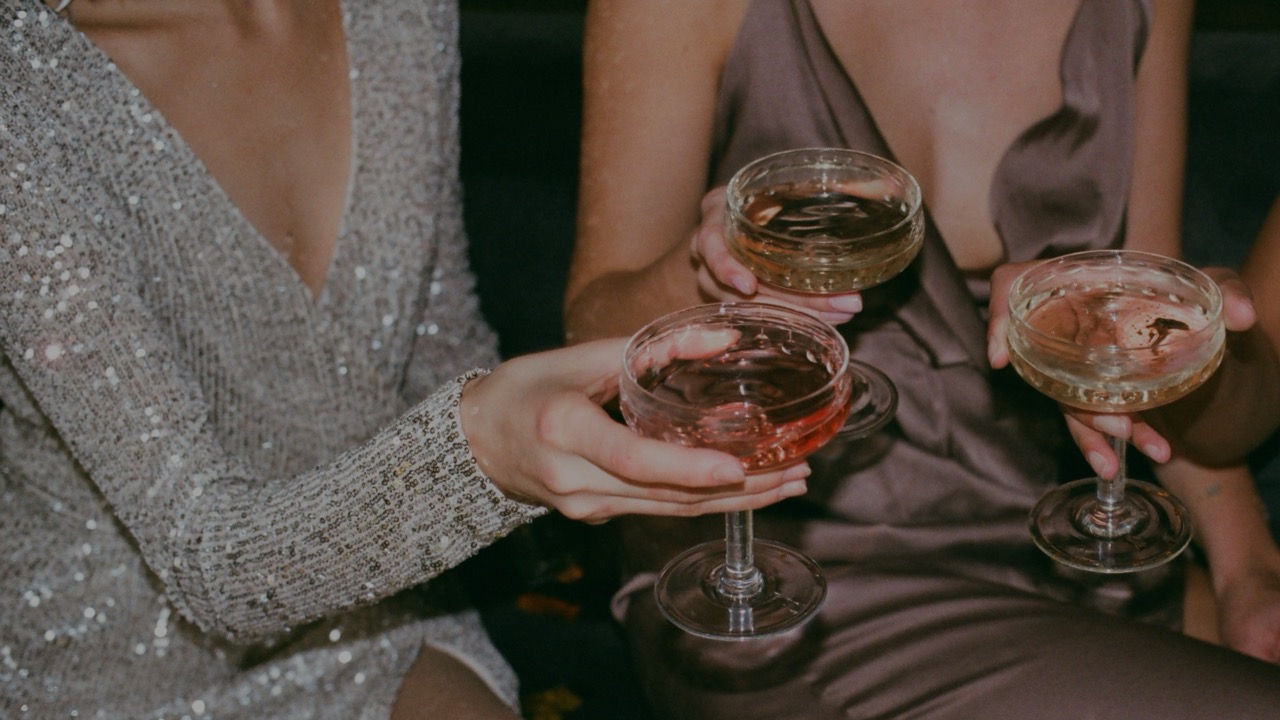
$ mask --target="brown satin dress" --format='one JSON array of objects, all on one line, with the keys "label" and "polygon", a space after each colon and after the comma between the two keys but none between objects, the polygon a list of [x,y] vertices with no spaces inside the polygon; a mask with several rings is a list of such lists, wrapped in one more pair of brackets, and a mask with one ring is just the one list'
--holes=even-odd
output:
[{"label": "brown satin dress", "polygon": [[[653,575],[666,559],[696,542],[723,536],[719,517],[690,520],[635,518],[621,522],[628,577],[613,606],[628,632],[643,683],[659,718],[735,719],[922,718],[1009,720],[1177,718],[1239,720],[1280,718],[1280,669],[1180,635],[1181,576],[1177,566],[1112,578],[1065,570],[1045,558],[1031,543],[1025,517],[1037,498],[1062,477],[1060,461],[1074,457],[1056,408],[1009,371],[991,372],[985,355],[985,282],[962,277],[932,222],[918,261],[898,279],[863,294],[867,309],[844,329],[856,357],[887,372],[902,396],[894,423],[873,438],[826,449],[814,457],[808,496],[756,513],[756,534],[801,548],[821,563],[829,581],[829,597],[817,620],[785,637],[736,643],[697,639],[669,625],[655,609]],[[1122,243],[1130,172],[1135,68],[1145,42],[1150,8],[1139,0],[1082,0],[1062,52],[1063,106],[1019,136],[1000,161],[989,197],[992,216],[1011,262]],[[891,156],[859,92],[828,45],[807,0],[758,0],[751,5],[727,62],[718,105],[716,150],[709,181],[722,185],[741,165],[770,152],[806,146],[841,146]]]}]

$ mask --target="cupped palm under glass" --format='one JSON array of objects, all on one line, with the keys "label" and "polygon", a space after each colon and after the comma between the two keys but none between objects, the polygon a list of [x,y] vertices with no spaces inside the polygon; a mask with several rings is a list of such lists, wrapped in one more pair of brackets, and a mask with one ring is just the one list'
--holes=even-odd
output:
[{"label": "cupped palm under glass", "polygon": [[[1123,250],[1095,250],[1065,255],[1033,266],[1016,279],[1009,294],[1010,318],[1007,341],[1013,366],[1031,385],[1062,404],[1096,413],[1135,413],[1172,402],[1196,389],[1213,374],[1222,361],[1225,336],[1220,288],[1208,276],[1185,263],[1155,254]],[[1067,483],[1047,493],[1032,510],[1028,527],[1041,550],[1065,565],[1100,573],[1132,572],[1161,565],[1179,555],[1191,540],[1191,523],[1183,503],[1162,488],[1126,477],[1126,439],[1112,438],[1112,446],[1120,462],[1114,478],[1088,478]]]},{"label": "cupped palm under glass", "polygon": [[[626,349],[620,387],[620,407],[627,423],[643,435],[687,446],[718,449],[737,457],[748,474],[776,470],[798,462],[830,440],[842,426],[849,411],[853,383],[845,340],[828,324],[789,308],[750,302],[701,305],[661,317],[634,334]],[[802,624],[817,612],[826,597],[826,583],[820,568],[807,556],[782,544],[754,538],[752,511],[726,513],[724,540],[700,544],[681,553],[664,567],[655,586],[658,605],[668,620],[689,633],[714,639],[746,639],[784,632]]]},{"label": "cupped palm under glass", "polygon": [[[737,171],[727,187],[725,235],[729,251],[762,282],[794,292],[824,294],[855,292],[879,285],[902,272],[920,252],[924,234],[923,202],[919,185],[910,173],[891,161],[869,153],[839,148],[803,148],[780,152],[757,159]],[[855,402],[841,437],[850,438],[867,435],[891,420],[897,404],[897,389],[881,371],[854,360]]]}]

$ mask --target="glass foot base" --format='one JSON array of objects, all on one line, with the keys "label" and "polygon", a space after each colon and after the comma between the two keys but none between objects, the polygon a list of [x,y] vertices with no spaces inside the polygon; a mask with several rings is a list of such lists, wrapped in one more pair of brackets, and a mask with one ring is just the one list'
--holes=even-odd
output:
[{"label": "glass foot base", "polygon": [[1126,480],[1122,511],[1122,521],[1109,529],[1098,521],[1097,479],[1084,479],[1065,484],[1046,494],[1032,510],[1029,520],[1030,531],[1037,546],[1056,561],[1071,567],[1098,573],[1123,573],[1141,571],[1167,563],[1183,551],[1191,539],[1191,528],[1186,509],[1178,499],[1160,487],[1140,481]]},{"label": "glass foot base", "polygon": [[753,544],[755,564],[762,574],[763,588],[747,599],[729,598],[719,590],[718,578],[725,565],[725,542],[721,540],[702,544],[685,551],[669,562],[660,575],[655,590],[658,606],[668,620],[686,632],[705,638],[724,640],[745,640],[783,633],[801,625],[813,617],[823,604],[827,589],[825,578],[815,562],[797,551],[779,543],[756,539]]},{"label": "glass foot base", "polygon": [[894,418],[898,402],[898,393],[892,381],[881,370],[860,361],[849,360],[849,370],[853,378],[851,409],[845,422],[835,437],[836,440],[855,440],[866,436],[880,429]]}]

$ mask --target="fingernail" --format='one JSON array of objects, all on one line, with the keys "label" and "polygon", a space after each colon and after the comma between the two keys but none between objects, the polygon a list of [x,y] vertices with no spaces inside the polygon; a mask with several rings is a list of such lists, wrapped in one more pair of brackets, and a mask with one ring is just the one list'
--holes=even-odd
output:
[{"label": "fingernail", "polygon": [[745,275],[735,274],[731,281],[732,286],[739,292],[744,295],[750,295],[754,293],[754,289],[751,284],[751,281]]},{"label": "fingernail", "polygon": [[853,313],[860,312],[863,308],[863,302],[860,295],[855,294],[853,295],[843,295],[834,297],[829,300],[829,307],[836,311]]},{"label": "fingernail", "polygon": [[807,482],[800,480],[801,481],[790,482],[784,485],[780,489],[780,495],[785,498],[794,497],[807,493]]},{"label": "fingernail", "polygon": [[1100,431],[1112,436],[1124,438],[1128,436],[1129,432],[1129,423],[1123,418],[1116,416],[1100,416],[1095,421],[1095,427]]},{"label": "fingernail", "polygon": [[1091,468],[1100,476],[1105,477],[1105,471],[1108,469],[1106,465],[1106,459],[1101,453],[1094,451],[1087,454],[1087,460]]},{"label": "fingernail", "polygon": [[1163,462],[1168,459],[1163,456],[1163,448],[1154,444],[1149,444],[1142,446],[1142,452],[1148,457],[1158,462]]}]

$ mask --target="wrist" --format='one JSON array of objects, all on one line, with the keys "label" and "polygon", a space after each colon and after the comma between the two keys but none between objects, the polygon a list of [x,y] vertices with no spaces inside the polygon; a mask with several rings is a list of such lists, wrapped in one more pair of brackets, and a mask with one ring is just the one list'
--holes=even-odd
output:
[{"label": "wrist", "polygon": [[1261,574],[1280,575],[1280,550],[1269,534],[1253,533],[1251,542],[1240,542],[1229,551],[1207,552],[1210,578],[1215,595],[1220,596],[1249,578]]},{"label": "wrist", "polygon": [[520,492],[509,485],[511,473],[502,471],[500,460],[501,449],[490,443],[490,438],[495,438],[498,445],[502,444],[502,428],[489,429],[488,420],[501,415],[484,411],[486,404],[492,406],[493,402],[488,399],[488,386],[492,381],[492,373],[486,369],[476,369],[460,377],[458,381],[461,385],[458,402],[459,430],[472,458],[483,477],[508,500],[542,511],[550,507],[536,497]]}]

